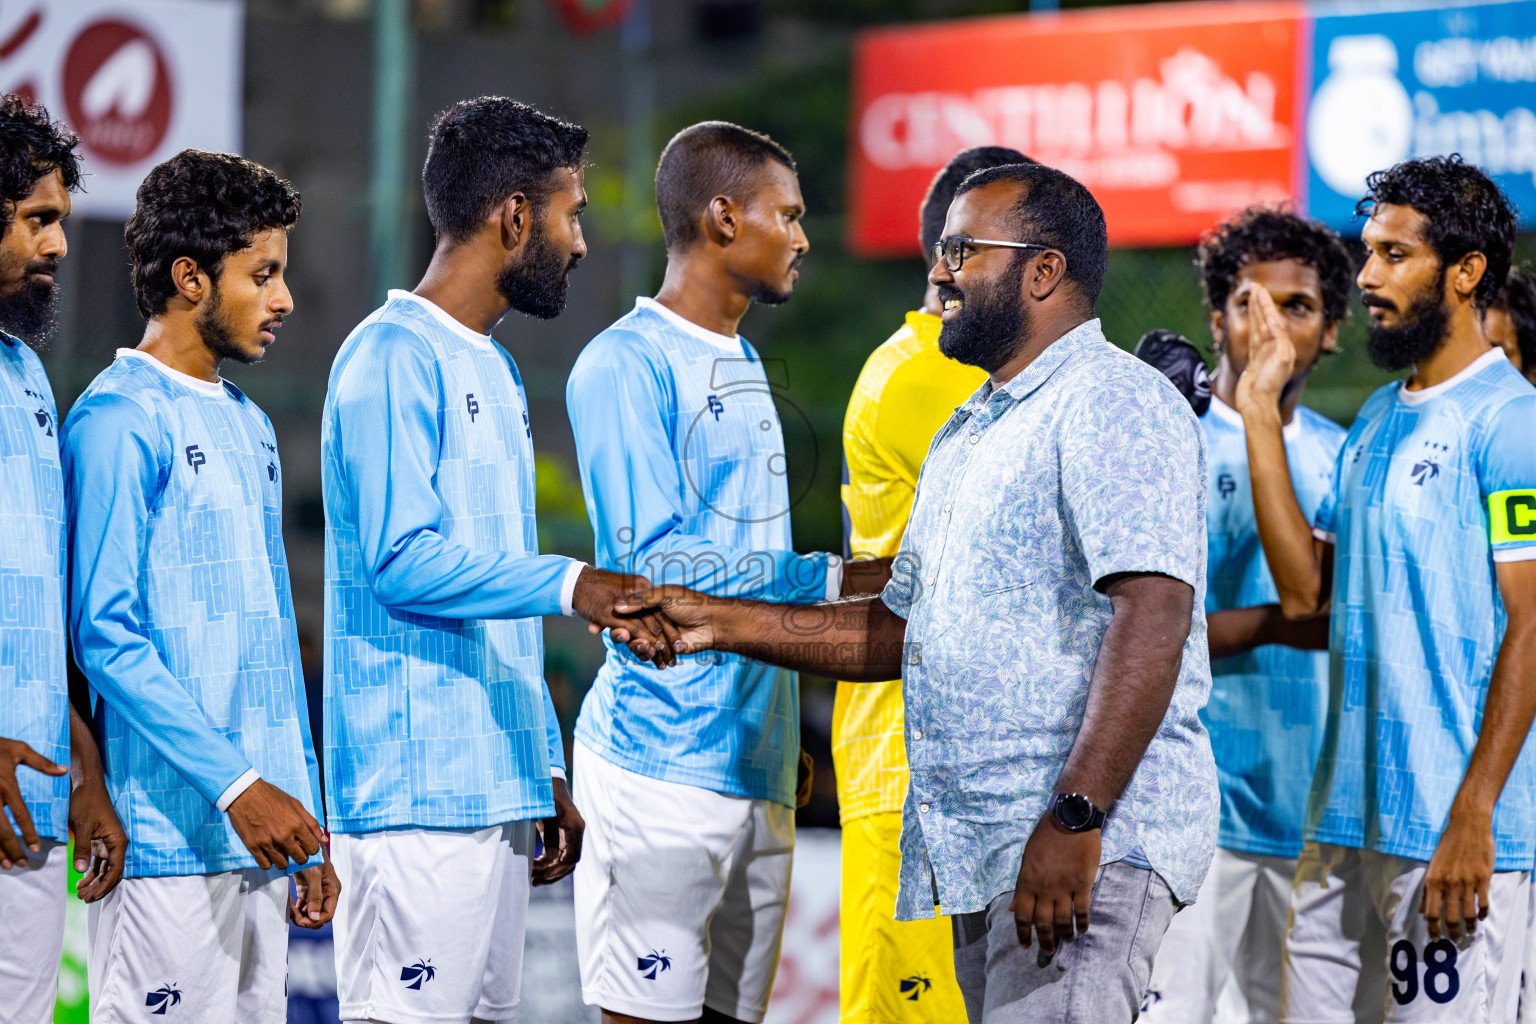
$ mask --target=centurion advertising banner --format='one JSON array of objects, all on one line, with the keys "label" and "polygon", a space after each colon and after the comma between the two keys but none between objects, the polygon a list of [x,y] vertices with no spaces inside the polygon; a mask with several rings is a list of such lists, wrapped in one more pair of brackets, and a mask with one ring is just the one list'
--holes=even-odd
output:
[{"label": "centurion advertising banner", "polygon": [[240,0],[24,0],[0,5],[0,91],[20,93],[43,105],[81,136],[86,190],[74,197],[74,209],[84,215],[116,218],[132,214],[137,186],[151,167],[188,147],[238,152],[241,132],[243,5]]},{"label": "centurion advertising banner", "polygon": [[1526,224],[1536,224],[1536,0],[1454,6],[1319,5],[1255,2],[1176,4],[970,20],[868,31],[855,41],[849,170],[850,248],[864,256],[916,254],[919,206],[931,178],[956,151],[969,145],[1009,145],[1076,176],[1092,189],[1105,211],[1111,244],[1121,246],[1189,244],[1217,220],[1250,203],[1288,200],[1345,231],[1359,228],[1351,217],[1367,173],[1412,155],[1457,152],[1489,169],[1521,207]]}]

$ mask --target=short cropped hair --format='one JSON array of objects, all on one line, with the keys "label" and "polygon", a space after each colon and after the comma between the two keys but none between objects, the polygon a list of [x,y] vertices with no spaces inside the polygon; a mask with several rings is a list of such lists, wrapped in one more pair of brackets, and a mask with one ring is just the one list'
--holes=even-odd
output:
[{"label": "short cropped hair", "polygon": [[660,156],[655,181],[658,210],[667,247],[671,251],[688,245],[699,236],[701,218],[713,197],[724,195],[744,201],[743,191],[756,183],[764,166],[774,161],[793,171],[797,168],[789,152],[767,135],[723,121],[705,121],[681,130],[668,143]]},{"label": "short cropped hair", "polygon": [[1060,251],[1066,257],[1066,278],[1079,284],[1091,307],[1101,292],[1106,272],[1108,250],[1106,224],[1102,210],[1088,189],[1074,178],[1056,169],[1035,163],[1003,165],[977,171],[966,178],[956,191],[956,199],[970,191],[998,182],[1008,182],[1020,186],[1018,197],[1012,209],[1011,221],[1016,237],[1009,240],[1042,244]]},{"label": "short cropped hair", "polygon": [[1523,370],[1528,373],[1536,368],[1536,275],[1528,265],[1511,266],[1504,287],[1493,303],[1505,307],[1516,330],[1518,352],[1521,357]]},{"label": "short cropped hair", "polygon": [[1502,190],[1479,168],[1464,161],[1459,154],[1407,160],[1385,170],[1374,172],[1367,179],[1367,195],[1357,203],[1356,215],[1367,216],[1380,204],[1409,206],[1428,219],[1427,238],[1443,268],[1473,252],[1482,252],[1488,264],[1474,295],[1474,306],[1484,310],[1504,287],[1512,260],[1518,225],[1514,207]]},{"label": "short cropped hair", "polygon": [[0,236],[9,228],[17,204],[31,195],[39,181],[56,170],[60,172],[65,189],[73,193],[81,188],[81,161],[76,149],[82,140],[61,122],[54,120],[42,106],[29,103],[20,95],[0,93]]},{"label": "short cropped hair", "polygon": [[1337,234],[1319,222],[1308,220],[1282,207],[1254,206],[1246,209],[1202,235],[1195,262],[1200,271],[1205,300],[1213,311],[1224,310],[1240,270],[1249,264],[1293,259],[1311,267],[1317,273],[1321,287],[1325,323],[1331,326],[1344,320],[1348,313],[1350,287],[1355,275],[1352,258]]},{"label": "short cropped hair", "polygon": [[260,232],[273,229],[289,230],[301,214],[301,197],[294,187],[269,169],[236,155],[187,149],[152,169],[138,188],[136,209],[126,225],[124,237],[132,262],[132,280],[138,309],[147,320],[162,315],[176,290],[170,269],[178,258],[189,257],[217,283],[225,257],[249,247]]},{"label": "short cropped hair", "polygon": [[1015,149],[998,146],[976,146],[960,151],[937,173],[930,185],[922,203],[920,215],[920,241],[925,260],[941,237],[948,210],[960,185],[970,174],[987,168],[1009,164],[1034,163],[1032,159]]},{"label": "short cropped hair", "polygon": [[556,187],[554,179],[560,169],[579,169],[588,139],[587,129],[543,113],[526,103],[499,96],[484,96],[455,103],[434,120],[421,179],[428,216],[439,241],[458,243],[472,236],[498,206],[519,191],[528,197],[536,219]]}]

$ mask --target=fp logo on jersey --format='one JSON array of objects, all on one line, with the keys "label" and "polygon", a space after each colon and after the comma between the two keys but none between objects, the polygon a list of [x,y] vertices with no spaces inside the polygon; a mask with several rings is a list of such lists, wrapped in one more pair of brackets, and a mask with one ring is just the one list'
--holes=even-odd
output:
[{"label": "fp logo on jersey", "polygon": [[718,422],[724,409],[723,403],[716,395],[712,394],[707,397],[707,408],[709,412],[713,414],[715,421]]},{"label": "fp logo on jersey", "polygon": [[1218,476],[1217,485],[1218,491],[1223,499],[1227,499],[1235,492],[1236,488],[1235,480],[1230,473],[1224,472]]},{"label": "fp logo on jersey", "polygon": [[188,465],[194,469],[194,474],[197,475],[200,471],[200,467],[206,463],[206,455],[201,451],[199,445],[190,445],[185,448],[185,455]]},{"label": "fp logo on jersey", "polygon": [[480,409],[479,404],[473,394],[466,394],[466,409],[473,423]]}]

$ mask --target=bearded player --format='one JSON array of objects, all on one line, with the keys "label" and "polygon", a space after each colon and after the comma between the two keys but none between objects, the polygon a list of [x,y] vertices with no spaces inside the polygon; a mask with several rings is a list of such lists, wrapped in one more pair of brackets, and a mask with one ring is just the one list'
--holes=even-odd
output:
[{"label": "bearded player", "polygon": [[1288,470],[1303,509],[1310,517],[1329,491],[1344,430],[1300,404],[1305,384],[1324,353],[1334,350],[1339,325],[1346,315],[1353,265],[1340,239],[1326,227],[1283,210],[1256,206],[1220,225],[1202,239],[1197,260],[1218,359],[1209,406],[1201,417],[1208,453],[1208,618],[1214,686],[1202,715],[1216,758],[1223,808],[1216,855],[1196,903],[1176,915],[1155,966],[1145,1020],[1193,1024],[1243,1016],[1272,1021],[1279,1015],[1278,963],[1327,697],[1326,617],[1293,623],[1283,616],[1257,533],[1242,418],[1235,408],[1237,386],[1251,355],[1253,295],[1262,288],[1279,310],[1298,358],[1279,401]]},{"label": "bearded player", "polygon": [[1482,333],[1482,315],[1506,279],[1516,231],[1515,211],[1485,173],[1453,156],[1411,160],[1372,175],[1360,206],[1367,259],[1356,280],[1371,318],[1368,353],[1383,369],[1411,371],[1407,380],[1380,388],[1362,407],[1341,449],[1331,493],[1309,519],[1286,463],[1282,396],[1298,359],[1281,313],[1265,291],[1254,292],[1249,366],[1236,391],[1247,439],[1259,535],[1286,615],[1295,618],[1331,611],[1329,708],[1293,889],[1285,946],[1282,1021],[1353,1021],[1358,1013],[1392,1021],[1508,1021],[1519,1000],[1530,869],[1536,853],[1536,758],[1525,743],[1536,709],[1536,399],[1536,391]]}]

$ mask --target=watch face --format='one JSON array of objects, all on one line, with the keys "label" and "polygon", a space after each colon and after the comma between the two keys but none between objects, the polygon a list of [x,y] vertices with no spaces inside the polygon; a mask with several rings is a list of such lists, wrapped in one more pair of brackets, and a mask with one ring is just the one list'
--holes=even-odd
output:
[{"label": "watch face", "polygon": [[1055,813],[1060,823],[1069,830],[1079,830],[1088,827],[1092,817],[1092,805],[1085,796],[1075,793],[1059,795],[1056,804]]}]

